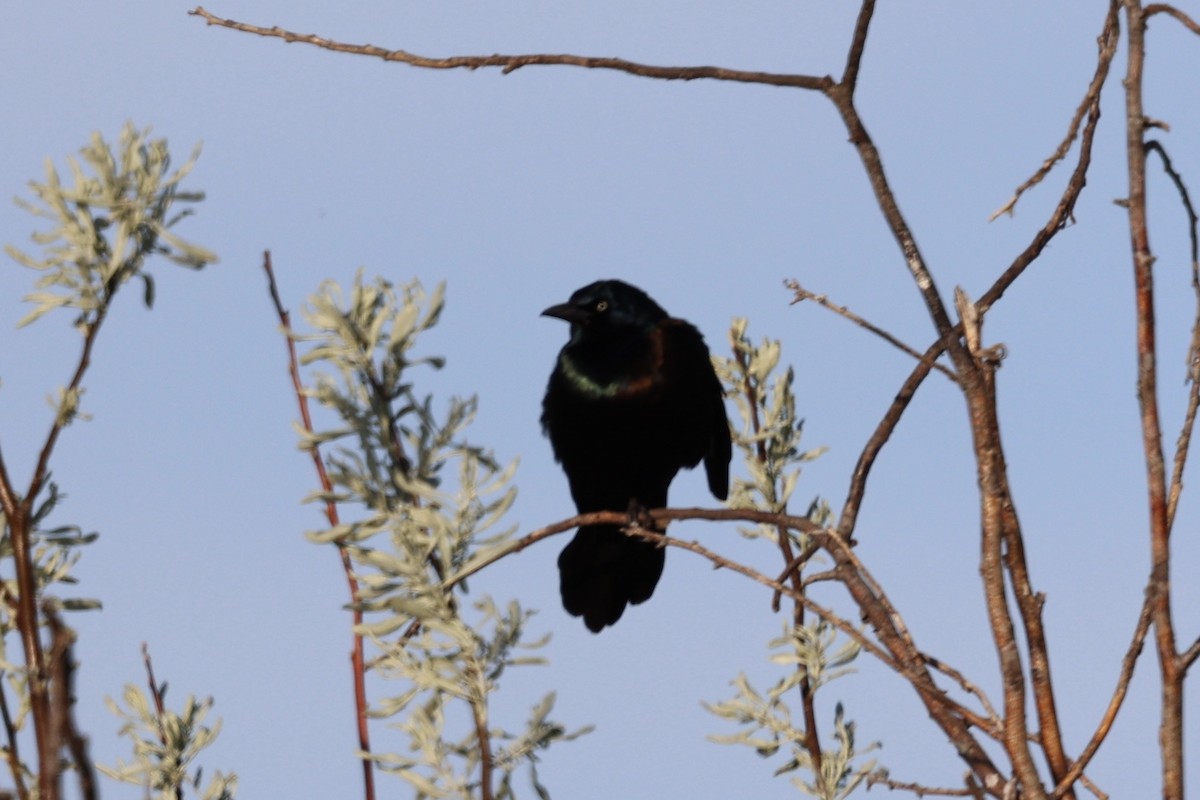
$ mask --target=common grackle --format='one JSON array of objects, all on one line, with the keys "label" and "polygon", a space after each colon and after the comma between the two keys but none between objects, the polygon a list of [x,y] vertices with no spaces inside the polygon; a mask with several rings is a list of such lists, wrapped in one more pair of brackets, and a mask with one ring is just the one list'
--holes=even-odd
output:
[{"label": "common grackle", "polygon": [[[617,280],[602,280],[577,290],[567,302],[541,312],[570,322],[570,339],[560,352],[543,401],[542,426],[566,474],[578,512],[627,511],[631,514],[667,505],[668,487],[680,468],[694,468],[703,458],[709,489],[719,499],[727,498],[731,442],[720,383],[714,372],[703,337],[691,323],[670,316],[641,289]],[[638,604],[651,597],[664,566],[664,549],[646,541],[628,537],[615,525],[582,525],[558,558],[563,607],[595,633],[619,620],[627,604]]]}]

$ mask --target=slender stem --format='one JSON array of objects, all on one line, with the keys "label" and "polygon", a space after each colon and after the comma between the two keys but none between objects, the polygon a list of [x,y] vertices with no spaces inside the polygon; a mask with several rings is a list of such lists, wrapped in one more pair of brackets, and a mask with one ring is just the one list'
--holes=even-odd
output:
[{"label": "slender stem", "polygon": [[[787,280],[784,285],[795,294],[791,305],[809,300],[849,320],[886,341],[898,349],[919,361],[924,355],[887,331],[877,326],[850,310],[845,306],[840,306],[831,302],[826,295],[813,292],[803,288],[796,280]],[[934,362],[932,367],[957,384],[958,378],[954,372],[942,364]]]},{"label": "slender stem", "polygon": [[[360,593],[348,548],[338,542],[338,549],[351,600],[352,630],[352,648],[350,656],[355,704],[355,717],[359,748],[366,755],[361,759],[365,800],[375,800],[375,784],[368,723],[368,704],[365,685],[365,658],[363,637],[357,632],[363,621],[363,614],[359,603]],[[311,434],[314,429],[305,391],[300,375],[294,337],[290,323],[290,313],[283,307],[272,268],[270,252],[264,253],[263,267],[267,277],[269,293],[280,322],[287,346],[288,367],[304,430]],[[337,506],[332,497],[333,486],[318,448],[315,444],[309,450],[321,486],[326,496],[325,514],[330,527],[337,527],[340,522]]]},{"label": "slender stem", "polygon": [[[20,760],[17,731],[8,705],[7,694],[2,684],[0,686],[0,719],[2,719],[6,735],[7,743],[6,752],[16,791],[19,800],[29,800],[29,793],[25,784],[24,765]],[[0,670],[0,682],[7,675]]]},{"label": "slender stem", "polygon": [[1107,736],[1124,701],[1149,628],[1151,617],[1151,599],[1148,595],[1140,613],[1130,645],[1124,657],[1114,692],[1096,730],[1080,755],[1071,765],[1070,769],[1059,781],[1054,793],[1054,797],[1064,797],[1074,782],[1079,779]]},{"label": "slender stem", "polygon": [[[160,742],[165,746],[168,744],[167,733],[162,724],[166,714],[164,699],[164,691],[162,686],[156,679],[147,643],[143,642],[141,647],[147,679],[147,683],[158,721]],[[176,800],[183,800],[184,794],[182,781],[175,784],[173,793]]]},{"label": "slender stem", "polygon": [[1183,732],[1183,674],[1176,649],[1170,598],[1170,559],[1166,470],[1158,407],[1153,272],[1154,259],[1149,242],[1146,202],[1146,147],[1144,141],[1146,118],[1143,108],[1142,91],[1145,54],[1145,18],[1139,0],[1123,0],[1127,19],[1128,62],[1125,81],[1126,109],[1126,150],[1129,180],[1128,210],[1136,299],[1137,361],[1137,389],[1147,481],[1151,567],[1149,591],[1152,601],[1152,615],[1161,680],[1160,745],[1162,764],[1162,800],[1184,800]]},{"label": "slender stem", "polygon": [[[32,516],[35,501],[44,487],[48,472],[49,461],[64,426],[64,420],[59,416],[52,424],[41,450],[27,491],[21,501],[9,510],[12,497],[6,481],[4,491],[8,501],[5,509],[10,528],[17,584],[17,623],[23,645],[30,697],[30,707],[38,755],[39,797],[43,800],[57,798],[58,755],[51,717],[52,712],[45,658],[39,633],[40,625],[37,594],[37,579],[33,565],[32,546]],[[91,353],[99,331],[105,319],[113,295],[107,292],[93,319],[86,324],[80,358],[64,395],[77,391],[91,362]]]},{"label": "slender stem", "polygon": [[[801,696],[804,721],[804,746],[811,761],[811,769],[818,786],[824,786],[823,756],[817,727],[815,706],[811,682],[806,671],[799,683],[798,690]],[[751,377],[747,356],[744,350],[735,344],[734,355],[743,375],[742,387],[750,413],[752,430],[757,440],[755,454],[759,464],[765,468],[768,460],[765,441],[760,437],[761,423],[758,411],[759,396]],[[791,546],[791,538],[786,526],[776,526],[776,539],[785,565],[791,567],[786,576],[796,594],[805,594],[802,572],[802,560],[797,559]],[[805,623],[804,603],[793,601],[793,626],[799,630]]]},{"label": "slender stem", "polygon": [[1182,492],[1184,469],[1190,448],[1190,443],[1197,413],[1200,408],[1200,235],[1197,230],[1200,219],[1191,200],[1190,194],[1180,174],[1175,168],[1163,145],[1158,140],[1150,140],[1145,143],[1146,153],[1155,152],[1160,157],[1164,170],[1175,186],[1188,219],[1191,261],[1191,280],[1193,291],[1197,298],[1197,308],[1193,323],[1187,370],[1189,386],[1188,401],[1184,419],[1176,443],[1167,507],[1167,530],[1172,530],[1176,511]]},{"label": "slender stem", "polygon": [[493,800],[493,758],[489,731],[488,729],[485,679],[479,666],[476,662],[471,668],[472,677],[478,685],[478,690],[470,701],[475,728],[480,760],[480,800]]},{"label": "slender stem", "polygon": [[301,43],[337,52],[371,57],[428,69],[464,69],[499,68],[504,75],[526,66],[537,65],[553,65],[610,70],[662,80],[691,80],[704,79],[816,90],[823,90],[833,82],[829,77],[749,71],[710,66],[696,66],[686,67],[647,65],[618,58],[581,56],[568,54],[503,54],[438,58],[419,55],[402,50],[391,50],[367,44],[352,44],[334,41],[310,34],[300,34],[277,27],[262,27],[219,17],[198,6],[187,13],[202,18],[210,25],[283,40],[289,43]]}]

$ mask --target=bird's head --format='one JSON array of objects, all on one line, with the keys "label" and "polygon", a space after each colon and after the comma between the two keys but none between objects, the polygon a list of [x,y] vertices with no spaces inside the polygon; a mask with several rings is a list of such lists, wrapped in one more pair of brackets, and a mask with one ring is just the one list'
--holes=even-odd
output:
[{"label": "bird's head", "polygon": [[655,325],[668,317],[667,313],[641,289],[619,280],[601,280],[584,287],[573,293],[567,302],[545,309],[541,315],[563,319],[571,324],[572,341],[626,336],[632,333],[646,333],[653,329]]}]

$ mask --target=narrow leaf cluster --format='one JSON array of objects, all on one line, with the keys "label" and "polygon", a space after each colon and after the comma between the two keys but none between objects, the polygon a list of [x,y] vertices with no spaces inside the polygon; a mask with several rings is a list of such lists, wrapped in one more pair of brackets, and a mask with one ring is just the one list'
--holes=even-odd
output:
[{"label": "narrow leaf cluster", "polygon": [[171,214],[175,203],[195,203],[203,199],[203,192],[182,191],[179,186],[197,161],[199,146],[183,166],[172,173],[166,139],[150,139],[150,129],[138,131],[130,122],[122,129],[118,153],[96,132],[81,153],[82,160],[68,159],[73,183],[65,186],[52,161],[46,160],[46,183],[29,183],[40,204],[17,199],[19,206],[52,223],[51,229],[31,236],[43,250],[40,259],[9,245],[5,251],[20,264],[43,273],[26,299],[34,307],[19,323],[24,326],[58,307],[77,309],[76,326],[83,329],[100,317],[121,285],[136,276],[142,277],[146,306],[153,304],[154,288],[152,277],[142,269],[147,256],[159,254],[178,264],[197,269],[216,261],[215,254],[176,235],[170,228],[191,213],[191,209]]},{"label": "narrow leaf cluster", "polygon": [[[704,705],[710,712],[739,726],[737,733],[710,736],[713,742],[751,746],[760,756],[771,757],[783,750],[788,758],[774,774],[802,772],[812,776],[811,781],[795,775],[792,783],[805,794],[827,800],[839,800],[849,795],[872,772],[876,763],[855,764],[862,752],[854,747],[854,723],[845,721],[841,703],[836,704],[833,732],[836,749],[820,747],[818,738],[805,729],[803,714],[795,714],[784,698],[796,698],[812,712],[818,690],[847,673],[862,649],[855,641],[838,641],[837,630],[823,618],[806,621],[800,608],[778,637],[770,641],[771,661],[787,670],[765,693],[755,689],[743,673],[734,680],[735,695],[727,701]],[[729,396],[735,399],[743,424],[734,439],[744,458],[751,479],[736,479],[730,505],[785,514],[799,478],[801,465],[820,456],[826,448],[801,449],[803,422],[797,415],[793,370],[789,367],[779,374],[781,347],[779,341],[767,340],[755,347],[746,335],[747,320],[735,318],[730,331],[733,358],[714,357],[714,364]],[[785,545],[784,554],[806,553],[810,544],[807,534],[765,524],[741,531],[745,536]],[[810,504],[807,516],[818,525],[827,525],[831,515],[826,503],[818,498]],[[798,573],[802,565],[788,565]]]},{"label": "narrow leaf cluster", "polygon": [[[220,730],[220,720],[210,726],[204,724],[214,701],[210,698],[199,700],[189,694],[181,712],[154,706],[137,686],[126,685],[123,695],[124,707],[111,698],[106,698],[106,705],[117,716],[125,721],[118,732],[132,742],[133,760],[129,762],[120,761],[114,766],[97,765],[102,774],[122,782],[143,786],[153,800],[178,800],[183,797],[185,788],[191,788],[201,800],[233,800],[237,785],[237,775],[216,772],[207,785],[203,785],[202,768],[191,769],[198,755],[215,740]],[[165,683],[160,694],[166,695]]]}]

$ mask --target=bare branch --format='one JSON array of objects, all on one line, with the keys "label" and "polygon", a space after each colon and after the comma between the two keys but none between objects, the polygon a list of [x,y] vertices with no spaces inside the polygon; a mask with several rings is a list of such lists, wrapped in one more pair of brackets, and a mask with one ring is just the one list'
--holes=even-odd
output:
[{"label": "bare branch", "polygon": [[1149,628],[1151,617],[1151,595],[1148,593],[1140,613],[1131,642],[1122,661],[1121,668],[1113,694],[1096,730],[1080,755],[1072,764],[1069,770],[1060,780],[1053,793],[1053,797],[1062,797],[1069,791],[1072,784],[1081,777],[1084,771],[1107,736],[1124,701]]},{"label": "bare branch", "polygon": [[976,797],[980,795],[975,788],[967,788],[961,789],[932,787],[913,782],[902,782],[893,780],[882,774],[873,773],[867,776],[866,782],[868,789],[876,785],[880,785],[894,791],[896,790],[912,792],[919,798],[927,796],[966,797]]},{"label": "bare branch", "polygon": [[943,339],[929,348],[901,387],[890,406],[861,452],[853,473],[838,525],[838,533],[846,539],[852,538],[856,524],[858,514],[865,495],[867,480],[876,459],[898,424],[901,417],[921,384],[930,372],[934,363],[944,350]]},{"label": "bare branch", "polygon": [[1098,107],[1098,101],[1102,87],[1106,81],[1111,61],[1116,49],[1118,28],[1118,0],[1111,0],[1103,31],[1097,40],[1100,52],[1095,73],[1082,100],[1074,113],[1065,136],[1055,151],[1032,176],[1019,186],[1010,200],[989,217],[989,223],[1004,214],[1012,215],[1019,199],[1027,191],[1042,181],[1067,154],[1078,135],[1080,125],[1086,113]]},{"label": "bare branch", "polygon": [[443,58],[428,57],[397,49],[391,50],[368,44],[351,44],[334,41],[312,34],[299,34],[277,27],[267,28],[218,17],[201,7],[197,7],[187,13],[203,18],[208,24],[271,38],[278,38],[290,43],[302,43],[332,51],[379,58],[388,62],[397,62],[428,69],[462,69],[499,68],[504,75],[526,66],[552,65],[611,70],[654,79],[687,81],[705,79],[766,85],[822,91],[833,83],[832,78],[803,75],[738,70],[712,66],[665,66],[649,65],[611,57],[589,57],[570,54],[537,54],[456,56]]},{"label": "bare branch", "polygon": [[1185,13],[1176,7],[1169,4],[1161,3],[1155,3],[1146,6],[1143,11],[1143,17],[1148,18],[1153,15],[1160,13],[1164,13],[1173,18],[1193,33],[1200,36],[1200,25]]},{"label": "bare branch", "polygon": [[841,83],[848,91],[852,95],[856,88],[858,75],[865,47],[866,39],[875,4],[874,0],[863,0],[856,22]]},{"label": "bare branch", "polygon": [[1198,638],[1187,650],[1180,654],[1181,670],[1186,673],[1192,666],[1200,656],[1200,638]]},{"label": "bare branch", "polygon": [[1035,235],[1031,242],[981,297],[976,304],[982,316],[993,305],[1033,261],[1037,259],[1048,244],[1071,220],[1075,204],[1086,183],[1096,128],[1100,118],[1100,88],[1106,80],[1119,42],[1118,0],[1110,0],[1110,6],[1101,35],[1098,39],[1100,51],[1093,83],[1097,88],[1087,106],[1087,115],[1080,141],[1080,149],[1078,161],[1058,203],[1047,222]]},{"label": "bare branch", "polygon": [[16,515],[17,506],[19,502],[17,494],[9,476],[5,462],[1,453],[0,456],[0,509],[6,516],[10,518]]},{"label": "bare branch", "polygon": [[1182,674],[1176,649],[1170,591],[1170,558],[1166,469],[1162,441],[1162,428],[1158,407],[1156,345],[1153,280],[1154,257],[1149,242],[1146,185],[1145,113],[1143,103],[1143,73],[1145,57],[1145,20],[1139,0],[1124,0],[1127,22],[1128,60],[1124,82],[1126,103],[1126,149],[1129,189],[1127,204],[1136,300],[1137,388],[1146,475],[1151,568],[1148,592],[1152,600],[1152,615],[1161,680],[1160,737],[1163,800],[1183,800],[1183,699]]},{"label": "bare branch", "polygon": [[[933,680],[926,667],[926,657],[915,648],[898,614],[882,594],[876,594],[876,585],[838,533],[819,527],[807,518],[750,509],[653,509],[647,513],[656,521],[699,519],[719,521],[745,521],[790,528],[804,532],[835,558],[839,572],[838,580],[847,588],[865,618],[884,643],[884,647],[864,635],[856,626],[791,586],[713,552],[696,542],[689,542],[639,528],[625,528],[626,534],[691,551],[711,561],[717,567],[732,570],[800,603],[838,629],[910,683],[933,718],[950,739],[959,754],[988,787],[1002,785],[1005,781],[969,730],[973,726],[993,736],[995,728],[989,719],[952,700]],[[503,558],[520,551],[541,540],[582,525],[603,523],[627,526],[628,514],[616,511],[581,514],[534,531],[465,566],[442,584],[445,590]]]},{"label": "bare branch", "polygon": [[1167,505],[1167,528],[1171,531],[1182,488],[1182,480],[1197,412],[1200,407],[1200,242],[1197,229],[1198,217],[1182,177],[1175,169],[1163,145],[1156,140],[1150,140],[1145,143],[1146,152],[1156,152],[1162,161],[1164,170],[1176,187],[1188,218],[1191,253],[1191,269],[1193,290],[1197,297],[1197,308],[1188,355],[1188,381],[1190,385],[1185,416],[1176,444]]},{"label": "bare branch", "polygon": [[[840,315],[878,336],[907,354],[918,360],[923,358],[922,354],[893,335],[873,324],[851,311],[846,306],[839,306],[829,301],[826,295],[815,293],[805,289],[795,279],[785,281],[785,286],[795,294],[791,304],[795,305],[805,300],[811,300],[819,305]],[[956,383],[960,382],[958,376],[947,367],[935,361],[932,367]]]}]

